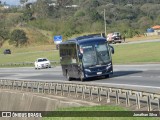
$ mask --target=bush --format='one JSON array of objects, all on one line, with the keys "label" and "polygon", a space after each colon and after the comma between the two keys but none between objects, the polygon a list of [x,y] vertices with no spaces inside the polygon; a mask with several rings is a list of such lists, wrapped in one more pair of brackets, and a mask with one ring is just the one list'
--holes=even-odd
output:
[{"label": "bush", "polygon": [[17,30],[13,30],[13,33],[12,31],[10,38],[10,42],[9,40],[10,44],[16,45],[14,46],[18,47],[25,44],[26,42],[27,44],[28,37],[27,39],[26,34],[23,30],[15,29]]}]

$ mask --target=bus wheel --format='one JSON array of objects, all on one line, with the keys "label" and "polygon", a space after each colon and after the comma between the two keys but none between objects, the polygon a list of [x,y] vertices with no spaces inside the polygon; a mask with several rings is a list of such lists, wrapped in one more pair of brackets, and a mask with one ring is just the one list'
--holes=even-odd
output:
[{"label": "bus wheel", "polygon": [[109,78],[109,74],[104,76],[106,77],[104,78]]},{"label": "bus wheel", "polygon": [[71,81],[71,79],[69,75],[68,76],[68,72],[66,72],[66,79],[69,81]]}]

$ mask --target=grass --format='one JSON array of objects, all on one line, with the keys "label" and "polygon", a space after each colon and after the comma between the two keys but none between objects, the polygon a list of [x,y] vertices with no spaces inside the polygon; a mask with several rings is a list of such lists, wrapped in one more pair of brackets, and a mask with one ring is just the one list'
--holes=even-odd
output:
[{"label": "grass", "polygon": [[[60,111],[62,115],[62,116],[64,115],[63,112],[65,113],[65,110],[67,114],[69,112],[67,112],[68,110],[71,114],[76,112],[76,111],[79,113],[76,113],[82,117],[69,117],[71,116],[66,117],[46,117],[42,119],[45,120],[158,120],[155,118],[139,117],[132,117],[133,114],[131,112],[124,108],[117,106],[112,106],[106,105],[108,106],[99,106],[83,107],[79,107],[65,108],[57,110]],[[112,116],[113,114],[113,117],[107,117],[101,116],[101,118],[100,115],[99,116],[100,117],[92,117],[91,118],[92,114],[95,115],[95,116],[99,114],[101,114],[102,113],[104,113],[105,116],[105,113]],[[129,115],[125,113],[128,113],[132,116],[128,117],[124,117],[127,116]],[[73,114],[73,116],[76,116],[76,114]],[[110,114],[108,113],[107,112],[107,111],[111,113]],[[83,117],[83,116],[87,116],[88,117]],[[91,114],[90,115],[90,112],[93,113]],[[89,112],[86,111],[91,111]],[[121,114],[118,113],[120,112]],[[122,117],[117,117],[120,116]],[[52,115],[54,116],[54,114]],[[111,111],[113,112],[110,112]],[[82,114],[79,114],[80,113]],[[117,115],[119,116],[116,116]]]},{"label": "grass", "polygon": [[[154,42],[150,43],[146,43],[134,44],[130,44],[118,45],[114,46],[115,50],[115,54],[113,56],[113,63],[116,64],[134,64],[140,63],[138,64],[145,63],[160,63],[160,52],[159,54],[160,48],[160,42]],[[49,60],[54,61],[59,61],[59,51],[55,50],[54,51],[55,45],[40,45],[42,46],[37,46],[18,48],[11,47],[12,54],[10,55],[3,55],[3,51],[6,48],[2,47],[0,50],[0,51],[2,54],[0,54],[0,64],[10,63],[21,62],[34,62],[37,58],[42,57],[48,58]]]},{"label": "grass", "polygon": [[14,53],[10,55],[0,55],[1,61],[0,59],[0,64],[10,63],[23,62],[33,62],[38,58],[42,58],[40,57],[44,58],[48,58],[50,60],[54,60],[59,61],[59,52],[55,50],[56,51],[50,50],[52,51],[47,51],[33,52],[19,53],[15,53],[14,55]]},{"label": "grass", "polygon": [[126,38],[126,40],[127,42],[132,41],[136,41],[147,40],[160,39],[160,36],[158,35],[153,36],[149,36],[139,35],[141,36],[136,36],[132,38]]},{"label": "grass", "polygon": [[114,47],[115,49],[115,54],[113,56],[113,63],[116,64],[126,64],[141,63],[145,63],[160,62],[160,52],[159,54],[160,48],[160,42],[153,42],[151,43],[145,43],[135,44],[131,44],[119,45]]}]

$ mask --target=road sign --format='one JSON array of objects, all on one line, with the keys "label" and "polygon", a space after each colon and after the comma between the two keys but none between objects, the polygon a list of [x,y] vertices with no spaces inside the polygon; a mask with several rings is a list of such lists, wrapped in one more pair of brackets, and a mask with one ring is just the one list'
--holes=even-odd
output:
[{"label": "road sign", "polygon": [[54,38],[54,43],[57,44],[61,43],[62,41],[62,36],[60,35],[56,35],[58,36],[54,36],[53,40]]}]

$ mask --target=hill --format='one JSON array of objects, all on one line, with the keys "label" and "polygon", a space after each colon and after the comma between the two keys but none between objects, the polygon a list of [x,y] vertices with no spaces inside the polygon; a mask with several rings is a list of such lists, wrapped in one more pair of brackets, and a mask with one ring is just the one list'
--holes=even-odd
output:
[{"label": "hill", "polygon": [[[21,8],[16,7],[4,10],[0,10],[0,31],[7,31],[7,29],[10,34],[14,29],[20,29],[24,30],[28,39],[28,45],[45,44],[50,44],[54,41],[52,40],[54,35],[63,35],[64,40],[73,36],[86,33],[95,33],[104,32],[104,9],[105,11],[105,20],[107,29],[107,33],[112,32],[118,31],[120,32],[128,38],[131,38],[138,35],[143,35],[147,28],[149,28],[154,25],[160,24],[160,10],[159,12],[160,4],[160,0],[140,0],[142,1],[136,0],[78,0],[80,1],[74,0],[57,0],[57,3],[50,0],[39,0],[34,3],[28,3],[25,7]],[[0,34],[1,38],[0,39],[1,45],[6,40],[9,40],[9,33],[5,40],[4,35]]]}]

